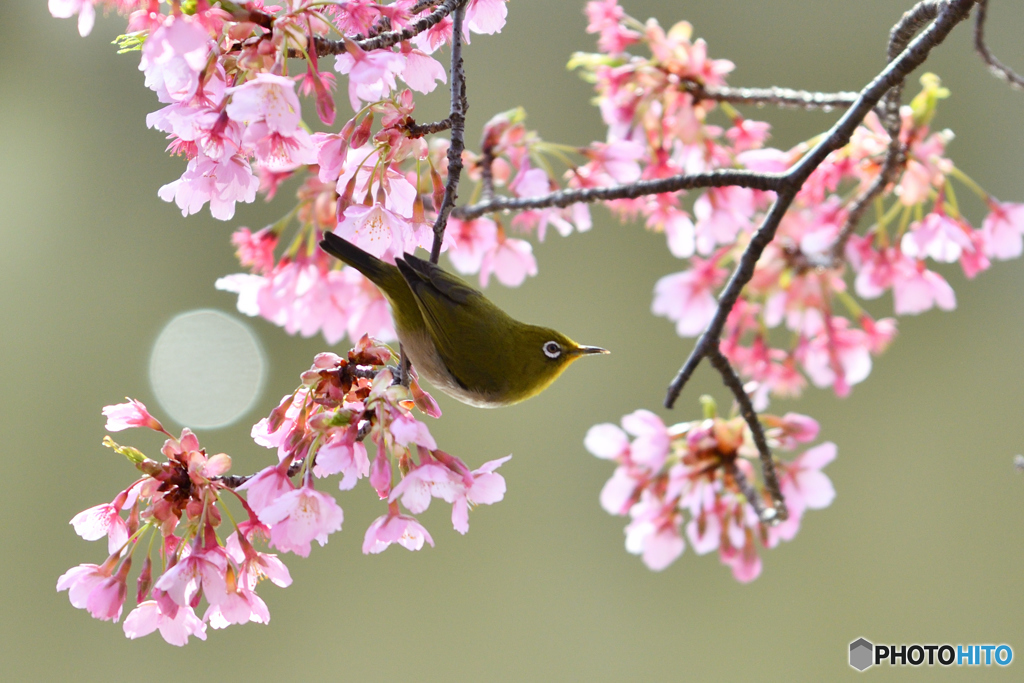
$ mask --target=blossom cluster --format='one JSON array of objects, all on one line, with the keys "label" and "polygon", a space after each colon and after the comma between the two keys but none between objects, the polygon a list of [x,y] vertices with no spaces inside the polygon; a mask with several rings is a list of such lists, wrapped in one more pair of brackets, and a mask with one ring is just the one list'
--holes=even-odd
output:
[{"label": "blossom cluster", "polygon": [[[170,435],[138,400],[105,407],[108,432],[143,426],[166,435],[162,463],[106,438],[104,443],[127,457],[143,474],[109,502],[84,510],[70,521],[78,534],[89,541],[107,537],[109,557],[101,564],[81,564],[58,578],[57,590],[68,590],[71,603],[99,619],[118,621],[128,592],[128,576],[137,551],[142,553],[142,568],[136,582],[137,607],[124,619],[124,632],[132,639],[157,631],[171,644],[183,646],[191,635],[205,640],[207,624],[215,629],[246,622],[269,623],[269,610],[254,590],[263,578],[283,587],[291,583],[289,571],[277,555],[255,550],[264,541],[277,550],[307,557],[315,540],[322,546],[342,525],[344,513],[332,495],[316,488],[316,479],[341,474],[339,489],[349,490],[366,477],[388,509],[370,524],[364,535],[363,553],[380,553],[394,543],[415,551],[434,540],[413,515],[425,511],[434,497],[452,505],[452,526],[462,534],[468,531],[468,511],[473,505],[498,503],[504,496],[505,480],[494,471],[512,456],[493,460],[472,471],[462,460],[437,448],[427,426],[414,416],[414,409],[436,418],[441,411],[412,375],[407,384],[393,382],[392,351],[364,337],[345,359],[330,353],[319,354],[303,377],[301,386],[252,429],[254,442],[277,450],[278,462],[249,477],[227,477],[232,459],[226,454],[208,455],[187,427],[178,438]],[[238,523],[225,503],[225,493],[235,498],[247,517]],[[371,461],[363,440],[371,440],[377,452]],[[195,610],[204,597],[208,607],[200,618]],[[225,533],[224,516],[230,520],[230,531]]]},{"label": "blossom cluster", "polygon": [[[705,398],[707,418],[703,420],[666,426],[655,414],[641,409],[622,418],[622,428],[608,422],[591,427],[585,438],[585,447],[597,457],[614,461],[618,466],[600,494],[601,506],[611,514],[631,517],[625,530],[627,551],[641,556],[645,565],[656,572],[665,569],[684,552],[687,538],[695,552],[702,555],[718,549],[720,560],[730,567],[736,579],[746,583],[759,577],[762,567],[758,548],[771,548],[796,536],[805,510],[826,508],[834,498],[834,487],[821,469],[835,458],[836,446],[829,442],[815,446],[788,462],[778,461],[779,482],[788,510],[788,519],[774,526],[763,523],[747,495],[763,496],[766,505],[772,505],[766,491],[745,485],[754,480],[754,461],[759,455],[743,417],[722,418],[715,415],[709,399]],[[772,445],[785,451],[816,439],[819,424],[807,416],[790,413],[780,417],[760,416]]]},{"label": "blossom cluster", "polygon": [[[901,110],[899,141],[905,161],[890,187],[874,202],[875,218],[861,234],[849,234],[847,219],[856,201],[881,173],[891,139],[874,112],[856,129],[848,145],[832,153],[808,178],[757,264],[755,273],[728,317],[722,336],[721,350],[746,380],[758,411],[767,408],[770,396],[797,396],[809,380],[842,396],[871,373],[872,356],[883,351],[897,332],[894,318],[872,319],[848,290],[847,272],[853,272],[853,292],[863,299],[875,299],[891,289],[896,315],[917,314],[935,307],[948,311],[956,306],[953,288],[928,262],[959,263],[968,278],[989,267],[991,260],[1020,257],[1024,237],[1024,204],[1001,203],[985,193],[944,155],[953,133],[929,130],[939,100],[949,95],[933,74],[924,75],[920,94]],[[700,95],[723,85],[734,64],[709,58],[705,41],[692,38],[692,26],[682,21],[665,31],[654,18],[642,23],[628,16],[616,0],[600,0],[587,3],[588,31],[599,35],[599,54],[577,54],[569,65],[579,67],[595,87],[610,146],[635,145],[641,149],[639,178],[652,179],[724,168],[773,173],[785,172],[811,148],[808,142],[786,151],[765,147],[770,124],[745,118],[735,108]],[[674,322],[679,336],[698,336],[718,310],[716,294],[764,218],[774,194],[741,187],[720,187],[701,192],[688,208],[681,202],[686,192],[666,193],[608,202],[610,208],[625,219],[641,215],[649,229],[666,233],[669,251],[691,263],[687,270],[662,277],[656,284],[651,312]],[[960,181],[981,197],[991,211],[978,229],[960,213],[951,179]],[[576,171],[576,177],[588,176],[601,168],[594,161]],[[634,46],[646,47],[649,57],[626,52]],[[717,112],[725,126],[711,122],[712,112]]]},{"label": "blossom cluster", "polygon": [[[161,2],[157,0],[49,0],[50,12],[57,17],[79,16],[79,32],[85,36],[92,29],[96,5],[128,16],[128,31],[120,40],[125,51],[139,49],[146,84],[165,106],[147,117],[147,126],[168,134],[170,152],[187,158],[185,173],[159,190],[159,197],[176,204],[186,216],[208,206],[215,219],[230,220],[238,202],[252,202],[260,191],[270,199],[288,177],[302,176],[297,205],[284,219],[255,233],[243,227],[232,236],[242,264],[251,270],[219,279],[217,288],[236,293],[240,312],[261,316],[295,334],[321,334],[332,344],[347,334],[354,342],[365,333],[387,340],[396,338],[382,295],[357,272],[334,262],[316,248],[323,231],[334,230],[377,256],[389,259],[420,247],[431,248],[431,224],[446,170],[445,140],[431,148],[413,132],[414,91],[426,94],[448,80],[444,67],[432,55],[452,39],[453,21],[439,2],[355,0],[333,3],[311,3],[292,0],[277,6],[261,3]],[[506,19],[505,0],[470,0],[466,3],[462,38],[501,31]],[[486,270],[508,283],[537,272],[527,243],[513,243],[491,255]],[[347,79],[348,98],[355,115],[336,132],[311,134],[303,119],[300,95],[310,95],[321,123],[332,126],[337,115],[333,92],[338,75]],[[436,18],[426,29],[395,45],[363,50],[359,37],[408,29],[430,15]],[[333,73],[321,70],[316,43],[334,32],[342,35],[344,50],[333,57]],[[294,219],[299,225],[281,256],[274,255],[283,232]],[[289,57],[300,56],[307,66],[302,74],[289,75]],[[422,196],[434,189],[435,206],[425,207]]]}]

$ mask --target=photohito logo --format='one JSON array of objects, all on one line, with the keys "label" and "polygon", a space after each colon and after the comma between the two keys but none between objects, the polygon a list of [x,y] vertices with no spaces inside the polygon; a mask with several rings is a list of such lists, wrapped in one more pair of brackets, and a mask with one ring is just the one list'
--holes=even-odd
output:
[{"label": "photohito logo", "polygon": [[891,666],[919,666],[923,664],[930,666],[938,665],[945,666],[1008,666],[1013,660],[1013,649],[1007,644],[986,644],[956,645],[946,644],[876,645],[862,637],[849,644],[849,665],[859,671],[864,671],[872,666],[886,663]]}]

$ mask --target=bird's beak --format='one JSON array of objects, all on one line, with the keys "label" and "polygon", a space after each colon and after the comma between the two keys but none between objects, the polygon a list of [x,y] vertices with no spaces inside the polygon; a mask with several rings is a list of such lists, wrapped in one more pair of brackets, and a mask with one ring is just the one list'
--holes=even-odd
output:
[{"label": "bird's beak", "polygon": [[608,354],[611,352],[606,349],[594,346],[578,346],[575,350],[576,355],[602,354]]}]

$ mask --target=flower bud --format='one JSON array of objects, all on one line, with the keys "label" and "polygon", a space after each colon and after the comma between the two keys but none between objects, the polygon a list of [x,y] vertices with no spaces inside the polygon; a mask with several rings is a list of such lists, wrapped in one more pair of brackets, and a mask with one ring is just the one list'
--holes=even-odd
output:
[{"label": "flower bud", "polygon": [[144,561],[143,567],[137,580],[137,602],[141,603],[145,600],[152,586],[152,563],[151,558],[147,555]]},{"label": "flower bud", "polygon": [[353,148],[361,147],[366,144],[369,139],[374,118],[373,112],[369,112],[363,119],[353,132],[350,143]]}]

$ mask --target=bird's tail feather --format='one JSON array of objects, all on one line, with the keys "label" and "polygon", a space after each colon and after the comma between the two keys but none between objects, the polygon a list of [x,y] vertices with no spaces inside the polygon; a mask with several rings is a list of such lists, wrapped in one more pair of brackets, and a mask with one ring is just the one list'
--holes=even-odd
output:
[{"label": "bird's tail feather", "polygon": [[395,267],[388,264],[346,240],[331,232],[324,232],[320,246],[323,250],[359,271],[371,281],[380,286],[387,276]]}]

